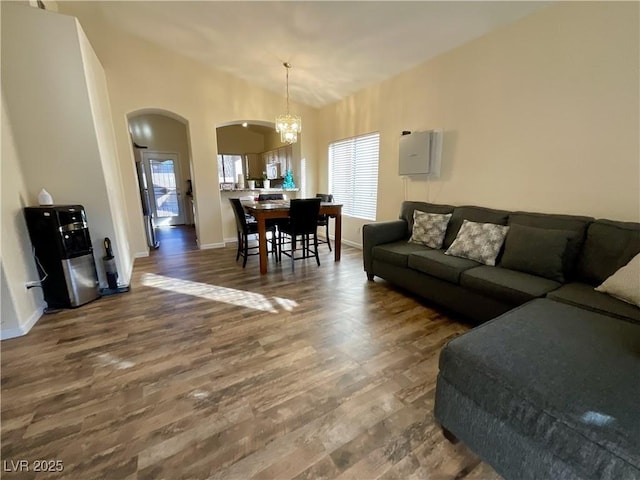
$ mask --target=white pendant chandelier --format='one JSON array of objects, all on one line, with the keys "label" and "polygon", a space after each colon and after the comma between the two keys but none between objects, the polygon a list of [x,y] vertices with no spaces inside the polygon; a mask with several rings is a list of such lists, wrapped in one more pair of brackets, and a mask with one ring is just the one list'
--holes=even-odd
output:
[{"label": "white pendant chandelier", "polygon": [[286,69],[286,95],[287,103],[286,114],[277,116],[275,122],[276,131],[280,133],[281,142],[288,144],[291,144],[297,142],[298,133],[301,133],[301,117],[296,115],[291,115],[289,112],[289,70],[292,65],[288,62],[284,62],[283,65]]}]

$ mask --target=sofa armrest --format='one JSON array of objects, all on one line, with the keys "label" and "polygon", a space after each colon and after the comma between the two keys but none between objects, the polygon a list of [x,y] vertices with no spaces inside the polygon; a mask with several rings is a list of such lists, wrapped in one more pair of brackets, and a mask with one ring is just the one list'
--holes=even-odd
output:
[{"label": "sofa armrest", "polygon": [[363,251],[364,269],[368,274],[372,275],[372,249],[377,245],[398,241],[406,238],[408,229],[408,223],[404,220],[396,220],[392,221],[378,222],[364,225],[362,229],[363,241]]}]

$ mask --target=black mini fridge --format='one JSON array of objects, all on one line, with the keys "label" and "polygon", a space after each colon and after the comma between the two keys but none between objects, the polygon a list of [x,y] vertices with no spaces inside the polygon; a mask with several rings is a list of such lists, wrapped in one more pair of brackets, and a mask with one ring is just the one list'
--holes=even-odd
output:
[{"label": "black mini fridge", "polygon": [[81,306],[99,297],[98,281],[89,231],[85,211],[82,205],[54,205],[56,206],[26,207],[24,212],[42,285],[44,296],[49,308],[69,308]]}]

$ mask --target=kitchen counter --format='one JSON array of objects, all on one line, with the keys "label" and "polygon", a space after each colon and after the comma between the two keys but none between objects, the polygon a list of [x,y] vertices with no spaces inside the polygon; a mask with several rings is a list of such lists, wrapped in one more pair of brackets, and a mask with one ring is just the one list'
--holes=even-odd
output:
[{"label": "kitchen counter", "polygon": [[221,196],[221,210],[223,225],[223,236],[225,244],[237,241],[236,225],[233,210],[229,201],[230,198],[249,198],[256,199],[259,194],[266,193],[282,193],[287,200],[297,198],[300,188],[291,189],[273,188],[266,189],[262,188],[250,189],[244,188],[242,189],[220,190]]},{"label": "kitchen counter", "polygon": [[241,189],[236,188],[228,190],[220,190],[220,192],[254,192],[269,193],[292,192],[298,192],[299,188],[292,189],[272,188],[254,188],[256,189],[243,188]]}]

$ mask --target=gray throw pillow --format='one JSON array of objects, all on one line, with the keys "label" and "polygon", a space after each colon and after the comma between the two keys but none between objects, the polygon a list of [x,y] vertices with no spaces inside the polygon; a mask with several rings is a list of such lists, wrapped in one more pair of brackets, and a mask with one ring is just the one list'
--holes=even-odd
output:
[{"label": "gray throw pillow", "polygon": [[502,246],[509,227],[490,223],[477,223],[464,220],[462,225],[455,239],[444,254],[467,258],[488,265],[493,266]]},{"label": "gray throw pillow", "polygon": [[560,282],[565,282],[564,269],[566,252],[569,241],[575,237],[577,233],[570,231],[539,228],[513,224],[510,229],[505,242],[505,248],[501,263],[502,267],[529,273]]},{"label": "gray throw pillow", "polygon": [[435,249],[441,248],[449,221],[452,215],[450,214],[437,214],[424,212],[416,210],[413,213],[413,221],[412,234],[409,242],[422,244]]}]

